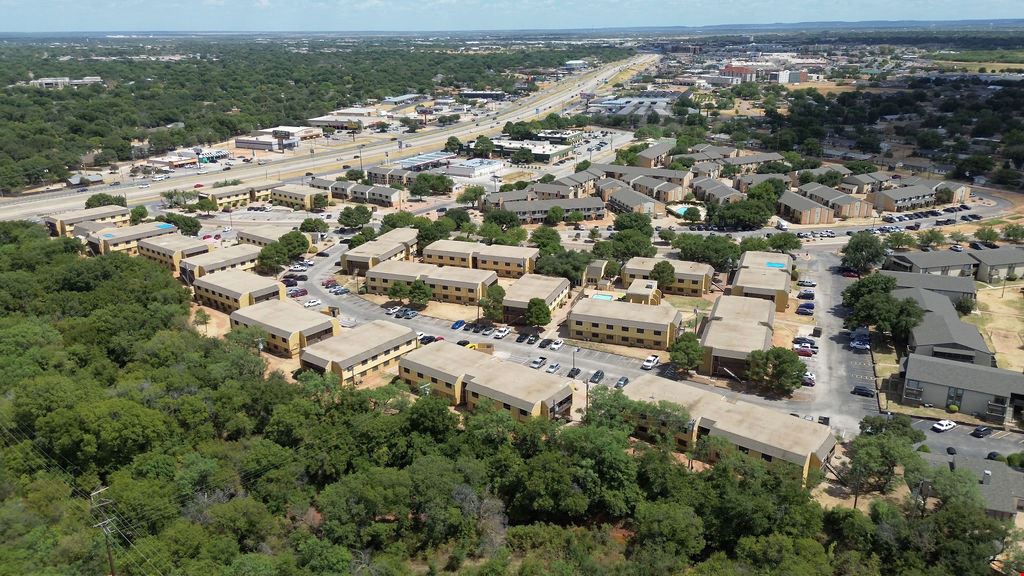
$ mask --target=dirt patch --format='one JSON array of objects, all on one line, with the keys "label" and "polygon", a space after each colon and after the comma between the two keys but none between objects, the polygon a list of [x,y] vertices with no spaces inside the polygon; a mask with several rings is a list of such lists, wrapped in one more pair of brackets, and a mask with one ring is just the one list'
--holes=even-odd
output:
[{"label": "dirt patch", "polygon": [[[190,324],[200,333],[206,336],[214,338],[220,338],[226,335],[230,330],[230,322],[229,315],[219,311],[192,303],[190,306]],[[210,320],[203,326],[197,326],[195,323],[195,313],[200,310],[205,311]]]},{"label": "dirt patch", "polygon": [[995,352],[998,366],[1005,369],[1018,370],[1024,369],[1024,301],[1014,286],[1005,291],[1000,287],[978,289],[978,310],[962,319],[966,322],[977,326],[986,341]]}]

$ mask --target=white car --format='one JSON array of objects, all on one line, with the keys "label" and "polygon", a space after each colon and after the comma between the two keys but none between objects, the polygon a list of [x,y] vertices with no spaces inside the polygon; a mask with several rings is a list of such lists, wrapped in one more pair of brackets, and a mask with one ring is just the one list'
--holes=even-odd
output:
[{"label": "white car", "polygon": [[646,358],[642,364],[641,368],[645,370],[650,370],[657,366],[660,362],[660,358],[656,355],[651,355]]},{"label": "white car", "polygon": [[951,430],[957,426],[955,422],[948,420],[940,420],[932,425],[931,430],[937,432],[945,432]]},{"label": "white car", "polygon": [[142,184],[138,186],[137,187],[141,189],[150,188],[150,184]]},{"label": "white car", "polygon": [[231,232],[232,231],[232,227],[228,226],[227,227],[223,227],[222,230],[223,233]]},{"label": "white car", "polygon": [[556,339],[550,344],[548,348],[552,350],[556,351],[560,349],[564,346],[564,341],[560,339]]},{"label": "white car", "polygon": [[388,308],[385,310],[385,314],[388,315],[392,315],[398,312],[401,308],[401,306],[393,306],[395,307]]},{"label": "white car", "polygon": [[318,306],[319,306],[323,303],[318,299],[313,299],[304,303],[304,307],[307,308],[312,308]]},{"label": "white car", "polygon": [[208,173],[208,171],[202,169],[197,171],[197,174],[201,174],[200,175]]},{"label": "white car", "polygon": [[502,339],[506,337],[512,331],[507,327],[502,327],[495,331],[493,338],[498,339]]},{"label": "white car", "polygon": [[553,374],[557,372],[560,368],[560,363],[555,362],[555,363],[550,364],[545,371],[546,373]]},{"label": "white car", "polygon": [[421,331],[417,331],[417,339],[422,339],[425,335],[425,333]]}]

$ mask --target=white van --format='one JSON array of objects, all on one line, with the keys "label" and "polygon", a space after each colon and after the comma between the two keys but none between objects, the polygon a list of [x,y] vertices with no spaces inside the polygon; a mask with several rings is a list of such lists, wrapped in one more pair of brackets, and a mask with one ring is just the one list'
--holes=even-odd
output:
[{"label": "white van", "polygon": [[169,179],[169,176],[165,175],[157,175],[152,178],[152,181],[161,181]]},{"label": "white van", "polygon": [[788,231],[789,228],[787,223],[784,221],[780,219],[777,223],[776,228],[781,231]]}]

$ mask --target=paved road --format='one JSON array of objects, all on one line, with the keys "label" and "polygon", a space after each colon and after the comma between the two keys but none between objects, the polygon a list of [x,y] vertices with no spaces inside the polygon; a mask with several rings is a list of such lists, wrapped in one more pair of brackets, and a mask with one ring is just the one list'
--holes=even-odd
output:
[{"label": "paved road", "polygon": [[[353,155],[360,155],[366,167],[383,160],[386,151],[392,159],[439,148],[452,135],[464,140],[475,138],[478,134],[497,134],[506,122],[524,121],[558,111],[563,105],[578,98],[580,92],[593,91],[628,66],[644,65],[658,59],[656,55],[642,54],[623,62],[613,63],[590,72],[567,78],[544,90],[519,100],[485,120],[461,122],[441,129],[427,131],[402,137],[404,145],[399,153],[398,142],[387,141],[368,144],[350,144],[330,149],[324,147],[312,154],[304,150],[286,156],[265,166],[235,165],[230,173],[215,171],[204,175],[192,174],[153,184],[142,190],[134,184],[124,184],[118,187],[103,187],[98,190],[125,195],[130,206],[158,200],[161,192],[173,189],[191,188],[198,182],[210,187],[214,182],[230,177],[251,181],[267,179],[276,174],[284,174],[283,180],[293,177],[292,173],[338,171],[342,162],[355,165],[359,162]],[[0,219],[16,219],[36,217],[45,214],[81,208],[85,200],[94,190],[77,193],[62,190],[0,201]]]}]

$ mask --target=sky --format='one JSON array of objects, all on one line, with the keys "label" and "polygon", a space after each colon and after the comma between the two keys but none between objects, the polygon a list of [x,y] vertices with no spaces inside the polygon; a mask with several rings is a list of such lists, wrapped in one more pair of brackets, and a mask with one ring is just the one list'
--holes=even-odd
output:
[{"label": "sky", "polygon": [[0,0],[0,32],[125,31],[409,31],[597,28],[655,26],[694,26],[796,22],[889,20],[942,20],[1024,18],[1024,0],[813,0],[320,0]]}]

